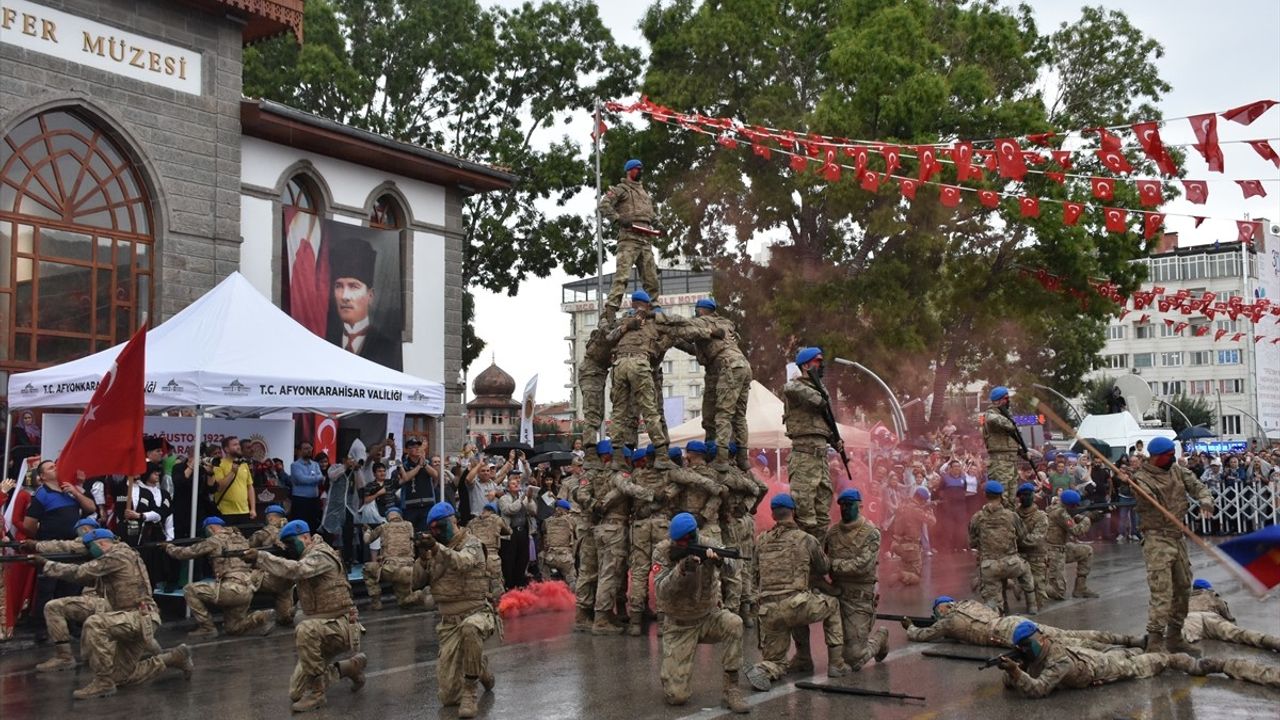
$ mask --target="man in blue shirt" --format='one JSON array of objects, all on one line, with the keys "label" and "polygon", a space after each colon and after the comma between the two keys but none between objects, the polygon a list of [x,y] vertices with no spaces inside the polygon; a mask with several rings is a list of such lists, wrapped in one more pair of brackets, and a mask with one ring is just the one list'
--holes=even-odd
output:
[{"label": "man in blue shirt", "polygon": [[290,518],[294,520],[303,520],[311,527],[320,527],[322,508],[320,496],[324,476],[319,465],[313,458],[313,444],[304,440],[298,447],[297,458],[291,465],[288,474],[283,478],[290,488],[291,496]]}]

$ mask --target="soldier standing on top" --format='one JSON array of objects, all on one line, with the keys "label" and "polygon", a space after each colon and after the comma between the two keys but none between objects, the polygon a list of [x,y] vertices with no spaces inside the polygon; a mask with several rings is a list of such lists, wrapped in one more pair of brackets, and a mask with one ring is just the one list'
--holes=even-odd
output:
[{"label": "soldier standing on top", "polygon": [[[695,304],[695,318],[693,322],[718,331],[712,337],[691,343],[685,351],[694,356],[705,371],[705,378],[702,407],[702,423],[708,443],[714,442],[717,446],[716,463],[721,466],[735,459],[739,468],[745,471],[750,470],[748,451],[747,405],[752,376],[752,369],[741,349],[739,336],[732,320],[716,314],[718,305],[713,298],[701,298]],[[735,442],[739,452],[731,458],[727,448]]]},{"label": "soldier standing on top", "polygon": [[604,421],[605,395],[605,387],[612,360],[612,352],[614,341],[610,340],[610,334],[613,329],[612,321],[601,317],[598,325],[589,335],[585,348],[583,358],[577,369],[577,388],[582,398],[583,418],[586,427],[583,433],[583,438],[589,470],[592,458],[596,455],[594,446],[600,440],[599,431]]},{"label": "soldier standing on top", "polygon": [[610,399],[613,404],[611,423],[616,439],[634,445],[638,435],[638,415],[644,419],[650,438],[660,451],[659,467],[671,467],[667,454],[668,446],[654,384],[651,364],[662,342],[660,337],[663,333],[653,316],[651,296],[642,290],[632,294],[632,309],[608,336],[614,343]]},{"label": "soldier standing on top", "polygon": [[[992,389],[989,395],[991,404],[984,415],[982,431],[988,455],[988,477],[1002,484],[1008,492],[1012,492],[1016,486],[1018,478],[1016,469],[1019,455],[1028,460],[1024,444],[1015,422],[1009,412],[1010,393],[1007,387],[999,386]],[[1007,507],[1014,507],[1013,498],[1007,497]]]},{"label": "soldier standing on top", "polygon": [[615,272],[604,310],[605,317],[612,318],[620,308],[621,300],[633,267],[638,267],[642,287],[649,296],[656,297],[659,292],[658,271],[651,241],[658,233],[652,228],[655,212],[652,199],[640,181],[644,169],[639,159],[629,159],[624,165],[624,180],[612,187],[600,198],[599,211],[603,219],[616,222],[618,226]]},{"label": "soldier standing on top", "polygon": [[833,493],[827,460],[827,449],[829,445],[839,450],[844,446],[840,437],[834,437],[825,417],[830,405],[818,385],[823,373],[824,364],[821,348],[807,347],[796,353],[795,364],[802,374],[784,385],[784,420],[787,437],[793,442],[788,462],[788,472],[792,495],[796,503],[795,519],[800,528],[817,537],[823,535],[830,524],[829,510]]}]

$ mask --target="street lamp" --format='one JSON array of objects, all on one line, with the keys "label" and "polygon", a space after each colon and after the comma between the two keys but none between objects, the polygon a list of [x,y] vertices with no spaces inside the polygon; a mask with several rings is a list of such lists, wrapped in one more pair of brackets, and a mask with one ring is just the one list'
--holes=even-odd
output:
[{"label": "street lamp", "polygon": [[1039,389],[1045,390],[1052,393],[1060,399],[1070,408],[1077,418],[1078,423],[1083,421],[1084,417],[1077,407],[1066,397],[1051,387],[1033,382],[1032,386]]},{"label": "street lamp", "polygon": [[895,427],[895,432],[900,441],[906,440],[907,425],[904,414],[895,394],[885,381],[872,371],[861,364],[856,362],[837,357],[833,360],[837,363],[853,367],[868,375],[878,383],[888,396],[892,419]]},{"label": "street lamp", "polygon": [[1266,428],[1260,423],[1256,417],[1243,410],[1233,406],[1227,405],[1226,407],[1241,413],[1250,418],[1262,432],[1261,439],[1264,447],[1268,438]]},{"label": "street lamp", "polygon": [[1188,427],[1194,426],[1194,424],[1190,422],[1188,416],[1175,405],[1160,398],[1153,398],[1153,399],[1169,408],[1170,408],[1177,412],[1185,421]]}]

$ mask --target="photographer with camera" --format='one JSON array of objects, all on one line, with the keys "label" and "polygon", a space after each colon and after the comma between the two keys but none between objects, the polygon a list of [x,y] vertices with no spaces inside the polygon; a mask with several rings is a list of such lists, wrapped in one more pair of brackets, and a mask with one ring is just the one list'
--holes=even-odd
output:
[{"label": "photographer with camera", "polygon": [[223,438],[221,444],[223,457],[215,463],[212,459],[205,465],[207,486],[211,489],[216,512],[230,525],[244,524],[257,517],[252,474],[249,460],[242,455],[240,438],[228,436]]},{"label": "photographer with camera", "polygon": [[431,464],[426,461],[422,441],[417,438],[409,438],[405,443],[405,454],[401,465],[393,471],[392,479],[404,508],[404,519],[420,530],[425,529],[425,519],[431,508],[438,500],[436,488],[442,469],[439,464],[440,460],[437,456]]}]

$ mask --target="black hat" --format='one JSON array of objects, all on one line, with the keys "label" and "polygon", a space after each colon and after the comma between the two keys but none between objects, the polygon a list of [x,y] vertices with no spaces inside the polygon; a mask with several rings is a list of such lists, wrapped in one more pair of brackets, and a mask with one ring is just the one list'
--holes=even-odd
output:
[{"label": "black hat", "polygon": [[152,436],[148,435],[143,437],[144,452],[163,449],[164,443],[163,439],[158,436]]},{"label": "black hat", "polygon": [[345,277],[358,279],[368,287],[374,287],[374,273],[376,262],[376,252],[367,242],[357,239],[342,239],[331,244],[329,254],[330,275],[334,279]]},{"label": "black hat", "polygon": [[412,447],[421,446],[423,442],[417,438],[409,438],[405,443],[404,447],[407,449]]}]

